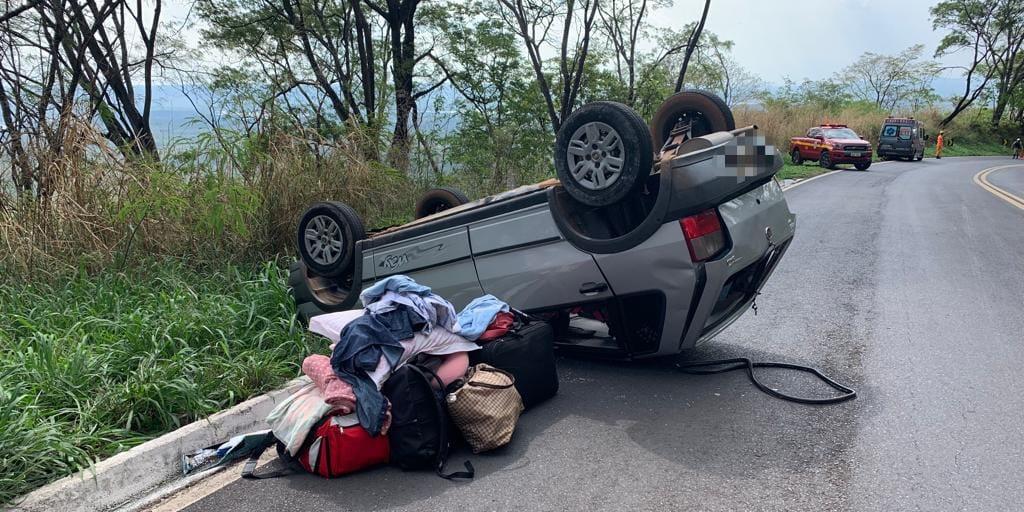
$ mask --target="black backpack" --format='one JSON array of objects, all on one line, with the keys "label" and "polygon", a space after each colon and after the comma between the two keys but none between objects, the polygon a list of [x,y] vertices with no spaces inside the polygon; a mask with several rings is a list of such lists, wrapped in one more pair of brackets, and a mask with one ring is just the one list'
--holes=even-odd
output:
[{"label": "black backpack", "polygon": [[[450,447],[452,426],[444,402],[444,385],[435,373],[428,368],[414,364],[405,364],[394,372],[383,385],[382,391],[391,403],[392,422],[388,434],[392,462],[405,470],[435,469],[438,475],[446,479],[461,478],[472,479],[475,470],[469,461],[464,462],[466,470],[447,474],[443,472]],[[438,388],[432,386],[436,381]]]}]

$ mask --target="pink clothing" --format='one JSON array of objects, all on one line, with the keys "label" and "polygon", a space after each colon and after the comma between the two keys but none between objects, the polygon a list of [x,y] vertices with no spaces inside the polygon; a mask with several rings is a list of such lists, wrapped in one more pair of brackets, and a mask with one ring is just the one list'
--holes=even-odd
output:
[{"label": "pink clothing", "polygon": [[442,360],[441,364],[436,373],[441,381],[447,386],[456,380],[465,376],[469,363],[468,352],[457,352],[441,356]]},{"label": "pink clothing", "polygon": [[308,356],[303,362],[302,370],[317,386],[321,392],[326,403],[346,414],[353,412],[356,398],[350,385],[337,377],[334,373],[328,356],[316,354]]}]

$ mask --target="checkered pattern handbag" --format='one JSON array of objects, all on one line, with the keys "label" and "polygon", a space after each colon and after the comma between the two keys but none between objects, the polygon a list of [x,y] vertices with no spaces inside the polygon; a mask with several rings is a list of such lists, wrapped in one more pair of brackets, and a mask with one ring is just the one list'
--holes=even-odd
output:
[{"label": "checkered pattern handbag", "polygon": [[469,368],[464,378],[454,384],[457,389],[448,394],[446,400],[449,412],[453,422],[459,429],[475,453],[487,451],[507,444],[511,439],[519,417],[524,408],[521,397],[514,385],[514,377],[506,371],[481,363]]}]

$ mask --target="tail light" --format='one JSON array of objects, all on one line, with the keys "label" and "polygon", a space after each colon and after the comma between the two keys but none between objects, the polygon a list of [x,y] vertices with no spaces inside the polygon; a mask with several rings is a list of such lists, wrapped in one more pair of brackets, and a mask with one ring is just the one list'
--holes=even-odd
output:
[{"label": "tail light", "polygon": [[694,215],[681,219],[680,223],[691,257],[694,262],[704,261],[711,258],[725,248],[725,237],[716,209],[709,209]]}]

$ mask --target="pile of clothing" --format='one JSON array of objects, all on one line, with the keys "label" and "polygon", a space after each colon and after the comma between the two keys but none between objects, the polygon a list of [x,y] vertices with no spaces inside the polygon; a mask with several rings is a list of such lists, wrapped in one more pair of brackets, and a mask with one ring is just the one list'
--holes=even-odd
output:
[{"label": "pile of clothing", "polygon": [[479,296],[457,315],[452,304],[407,276],[397,275],[379,281],[359,294],[364,309],[320,315],[311,319],[309,329],[332,340],[330,356],[319,354],[310,355],[302,362],[302,370],[311,382],[277,406],[267,418],[275,437],[294,455],[298,452],[311,428],[329,413],[333,415],[332,422],[342,428],[359,425],[371,436],[386,435],[390,426],[390,404],[381,391],[383,384],[398,369],[411,361],[431,367],[445,386],[463,377],[469,366],[468,352],[481,349],[478,343],[498,339],[512,327],[514,319],[508,305],[491,295]]}]

